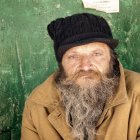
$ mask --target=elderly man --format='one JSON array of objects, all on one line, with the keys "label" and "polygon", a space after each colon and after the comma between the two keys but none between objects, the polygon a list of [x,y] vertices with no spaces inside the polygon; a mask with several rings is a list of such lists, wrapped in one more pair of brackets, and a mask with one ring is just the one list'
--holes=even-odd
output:
[{"label": "elderly man", "polygon": [[105,19],[95,15],[87,13],[80,13],[82,14],[77,14],[64,18],[60,18],[51,22],[48,26],[48,32],[54,43],[55,54],[59,65],[59,70],[53,74],[43,83],[34,90],[26,102],[23,115],[21,140],[26,140],[140,140],[140,74],[124,69],[118,60],[117,56],[114,49],[118,44],[118,40],[113,38],[110,28]]}]

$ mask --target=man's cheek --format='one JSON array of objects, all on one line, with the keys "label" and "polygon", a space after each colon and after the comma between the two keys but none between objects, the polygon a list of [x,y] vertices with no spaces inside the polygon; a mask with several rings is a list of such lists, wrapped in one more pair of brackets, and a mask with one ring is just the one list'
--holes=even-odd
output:
[{"label": "man's cheek", "polygon": [[72,67],[68,67],[66,72],[67,74],[67,76],[71,76],[76,74],[76,68],[71,66]]}]

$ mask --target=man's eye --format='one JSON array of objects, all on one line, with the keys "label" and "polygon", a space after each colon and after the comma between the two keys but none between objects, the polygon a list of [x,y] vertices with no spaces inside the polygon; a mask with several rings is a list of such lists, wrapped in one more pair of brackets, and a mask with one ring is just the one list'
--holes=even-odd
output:
[{"label": "man's eye", "polygon": [[70,55],[69,54],[68,59],[77,59],[79,57],[76,55]]},{"label": "man's eye", "polygon": [[101,56],[103,54],[101,53],[97,52],[92,55],[96,56]]}]

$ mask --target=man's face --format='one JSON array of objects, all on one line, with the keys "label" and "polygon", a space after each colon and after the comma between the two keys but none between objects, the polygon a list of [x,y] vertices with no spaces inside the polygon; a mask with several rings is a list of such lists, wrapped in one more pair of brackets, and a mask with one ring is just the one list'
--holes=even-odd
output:
[{"label": "man's face", "polygon": [[61,94],[62,104],[65,110],[66,116],[66,122],[72,129],[73,136],[78,140],[85,140],[85,137],[90,140],[94,140],[96,133],[96,125],[104,109],[106,102],[112,99],[116,92],[115,91],[118,85],[119,81],[119,77],[116,75],[114,73],[113,65],[117,65],[114,60],[116,59],[109,47],[109,46],[103,43],[95,42],[97,43],[91,43],[84,45],[74,47],[70,49],[63,55],[62,62],[59,70],[55,80],[58,88],[59,88]]},{"label": "man's face", "polygon": [[110,61],[111,57],[110,54],[110,50],[109,46],[104,43],[96,42],[92,43],[90,43],[85,45],[77,46],[70,49],[65,53],[62,59],[62,65],[66,74],[67,78],[71,80],[75,83],[82,87],[85,87],[91,83],[92,83],[93,86],[93,83],[97,84],[96,83],[100,82],[101,78],[100,75],[102,75],[106,77],[110,70]]}]

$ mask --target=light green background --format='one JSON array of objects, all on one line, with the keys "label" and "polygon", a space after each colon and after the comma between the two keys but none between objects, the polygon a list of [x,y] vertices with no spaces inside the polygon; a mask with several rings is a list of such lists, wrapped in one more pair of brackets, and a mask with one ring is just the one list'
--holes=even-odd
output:
[{"label": "light green background", "polygon": [[82,12],[88,12],[100,15],[107,19],[112,29],[115,38],[117,38],[121,41],[117,50],[119,54],[120,59],[125,68],[128,68],[140,72],[140,37],[139,33],[140,29],[140,0],[120,0],[120,13],[109,14],[89,9],[84,9],[82,2],[82,0],[16,0],[0,0],[0,140],[20,140],[20,134],[21,120],[24,103],[26,98],[30,93],[32,89],[42,82],[56,69],[57,65],[52,48],[53,44],[47,33],[46,28],[48,23],[52,20],[58,17],[64,17],[75,13]]}]

